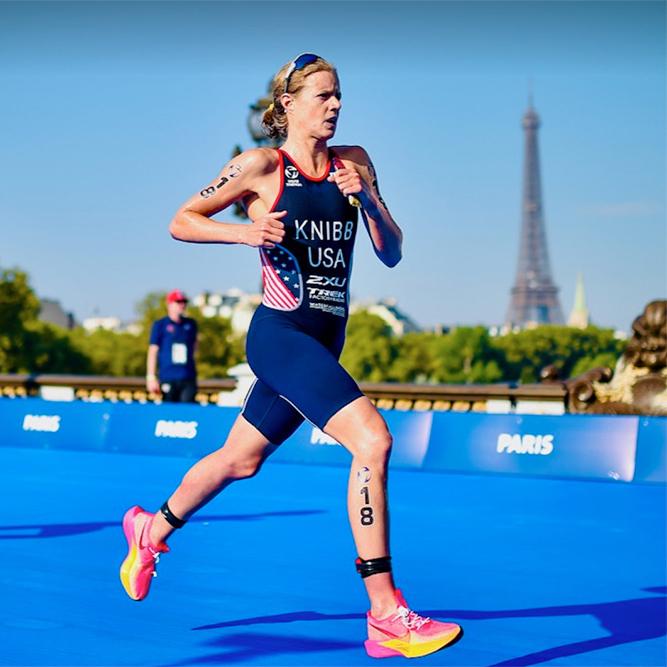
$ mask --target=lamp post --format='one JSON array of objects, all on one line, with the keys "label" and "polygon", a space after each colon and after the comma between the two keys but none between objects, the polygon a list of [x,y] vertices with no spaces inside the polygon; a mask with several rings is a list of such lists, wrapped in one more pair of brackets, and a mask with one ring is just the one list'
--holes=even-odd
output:
[{"label": "lamp post", "polygon": [[252,139],[258,147],[265,146],[273,146],[277,145],[275,140],[270,138],[264,133],[262,125],[262,119],[265,112],[269,106],[272,100],[272,96],[266,96],[259,99],[254,103],[249,105],[250,111],[247,118],[247,126]]}]

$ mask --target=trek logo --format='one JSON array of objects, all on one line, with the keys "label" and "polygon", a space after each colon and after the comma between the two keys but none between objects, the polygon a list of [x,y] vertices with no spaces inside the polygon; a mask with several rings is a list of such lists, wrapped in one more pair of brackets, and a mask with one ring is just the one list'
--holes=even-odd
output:
[{"label": "trek logo", "polygon": [[326,276],[312,275],[308,278],[307,283],[309,285],[316,285],[325,287],[327,286],[340,287],[344,287],[347,279],[346,277],[341,278],[339,277],[332,277]]},{"label": "trek logo", "polygon": [[314,299],[330,301],[341,303],[345,303],[346,293],[338,290],[328,290],[310,287],[308,289],[310,299]]},{"label": "trek logo", "polygon": [[299,172],[295,167],[291,166],[287,166],[284,171],[285,175],[287,179],[285,183],[286,187],[302,187],[302,184],[299,180]]},{"label": "trek logo", "polygon": [[22,427],[24,431],[50,432],[54,433],[59,431],[61,417],[56,415],[36,415],[28,414],[24,416]]},{"label": "trek logo", "polygon": [[180,421],[158,420],[155,427],[155,431],[154,436],[159,437],[175,438],[184,439],[194,439],[197,435],[198,422],[194,421]]},{"label": "trek logo", "polygon": [[523,435],[517,434],[502,433],[498,435],[497,446],[497,452],[501,454],[515,454],[550,455],[554,449],[553,438],[554,440],[554,434],[537,435],[527,434]]},{"label": "trek logo", "polygon": [[310,444],[329,445],[339,445],[339,443],[331,437],[318,428],[313,426],[310,439]]}]

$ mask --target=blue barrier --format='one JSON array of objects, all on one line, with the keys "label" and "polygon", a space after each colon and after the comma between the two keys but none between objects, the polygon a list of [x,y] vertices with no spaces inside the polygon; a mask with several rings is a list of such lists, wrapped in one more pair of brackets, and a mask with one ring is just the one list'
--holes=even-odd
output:
[{"label": "blue barrier", "polygon": [[52,449],[50,448],[102,451],[105,447],[112,403],[89,404],[53,402],[35,398],[31,399],[6,399],[0,399],[0,446],[7,446]]},{"label": "blue barrier", "polygon": [[[391,466],[397,468],[420,468],[427,451],[432,417],[432,413],[416,412],[381,411],[393,436],[393,449],[391,457]],[[350,454],[334,440],[316,427],[306,422],[272,456],[270,460],[280,462],[333,465],[350,465]]]},{"label": "blue barrier", "polygon": [[569,415],[565,416],[521,415],[503,415],[440,413],[434,415],[428,451],[423,467],[427,470],[506,473],[536,476],[575,477],[629,481],[633,480],[638,417],[596,416]]},{"label": "blue barrier", "polygon": [[636,466],[634,480],[646,482],[667,482],[667,418],[656,417],[652,418],[640,418],[637,446]]},{"label": "blue barrier", "polygon": [[191,458],[199,458],[222,446],[239,410],[235,408],[220,408],[213,406],[204,407],[192,404],[127,404],[117,403],[112,405],[110,424],[107,439],[107,450],[126,453],[180,456]]},{"label": "blue barrier", "polygon": [[[482,472],[539,476],[586,478],[646,482],[666,482],[667,419],[626,416],[586,416],[492,415],[477,413],[443,413],[382,411],[394,438],[391,467],[433,471],[478,473]],[[0,399],[0,446],[55,448],[176,456],[198,458],[220,447],[238,414],[237,408],[174,404],[64,403],[32,399]],[[350,454],[329,437],[307,422],[290,438],[270,459],[279,462],[349,466]]]},{"label": "blue barrier", "polygon": [[234,419],[238,413],[237,409],[220,409],[195,405],[171,404],[158,405],[146,404],[59,402],[31,399],[0,399],[0,445],[84,450],[199,457],[222,445]]}]

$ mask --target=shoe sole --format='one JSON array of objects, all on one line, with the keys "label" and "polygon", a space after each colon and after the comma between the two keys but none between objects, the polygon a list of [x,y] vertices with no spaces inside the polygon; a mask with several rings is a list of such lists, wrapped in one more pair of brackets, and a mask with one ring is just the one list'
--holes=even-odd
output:
[{"label": "shoe sole", "polygon": [[457,628],[437,638],[426,642],[414,643],[407,642],[400,639],[382,640],[384,641],[372,640],[365,640],[364,645],[367,653],[370,657],[379,658],[385,658],[399,656],[407,658],[416,658],[431,654],[455,642],[462,634],[462,628],[458,625]]},{"label": "shoe sole", "polygon": [[128,552],[126,557],[122,563],[120,569],[120,576],[121,582],[128,596],[133,600],[138,601],[142,599],[136,595],[131,584],[133,572],[137,561],[137,549],[134,537],[134,528],[133,523],[136,516],[143,511],[140,507],[134,506],[125,513],[122,524],[124,534],[128,544]]}]

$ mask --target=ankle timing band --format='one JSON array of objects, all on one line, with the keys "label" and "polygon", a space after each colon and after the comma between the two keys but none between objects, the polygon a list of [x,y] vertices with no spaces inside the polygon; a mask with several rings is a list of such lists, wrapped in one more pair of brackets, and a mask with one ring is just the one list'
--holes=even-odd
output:
[{"label": "ankle timing band", "polygon": [[355,561],[356,569],[363,579],[372,575],[385,572],[391,572],[391,557],[389,556],[365,560],[359,557]]},{"label": "ankle timing band", "polygon": [[186,520],[181,519],[174,515],[170,509],[166,500],[160,509],[160,511],[168,523],[174,528],[178,529],[184,526],[186,522]]}]

